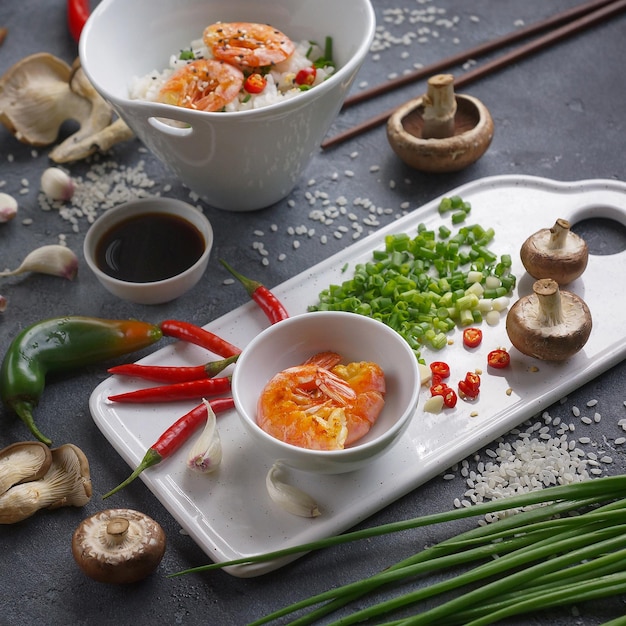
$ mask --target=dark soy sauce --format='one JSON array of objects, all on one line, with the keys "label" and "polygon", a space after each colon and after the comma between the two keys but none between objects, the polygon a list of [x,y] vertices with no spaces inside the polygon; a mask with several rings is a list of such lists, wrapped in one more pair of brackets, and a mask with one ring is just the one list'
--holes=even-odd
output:
[{"label": "dark soy sauce", "polygon": [[201,232],[191,223],[181,217],[159,213],[147,213],[128,218],[110,228],[99,241],[96,248],[96,263],[103,272],[117,279],[128,282],[143,283],[159,281],[172,277],[188,269],[198,260],[205,250],[205,241]]}]

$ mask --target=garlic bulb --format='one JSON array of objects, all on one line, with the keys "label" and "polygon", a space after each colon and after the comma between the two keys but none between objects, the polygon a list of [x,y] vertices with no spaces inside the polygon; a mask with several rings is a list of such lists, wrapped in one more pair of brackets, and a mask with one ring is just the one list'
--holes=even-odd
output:
[{"label": "garlic bulb", "polygon": [[49,167],[43,173],[41,179],[41,188],[44,194],[49,198],[53,200],[57,200],[66,201],[71,199],[75,190],[75,186],[73,181],[67,173],[63,169],[56,167]]},{"label": "garlic bulb", "polygon": [[281,480],[278,475],[281,473],[282,465],[277,461],[270,469],[266,477],[266,487],[269,495],[273,502],[279,505],[287,511],[295,515],[303,517],[316,517],[321,514],[317,504],[312,497],[300,489]]},{"label": "garlic bulb", "polygon": [[221,463],[222,455],[222,450],[221,441],[216,424],[216,416],[208,400],[202,399],[207,409],[207,420],[203,431],[193,445],[189,453],[187,461],[187,466],[191,469],[200,473],[210,473],[216,470]]},{"label": "garlic bulb", "polygon": [[18,208],[18,204],[15,198],[8,194],[4,193],[0,193],[0,223],[5,223],[11,220],[16,216]]},{"label": "garlic bulb", "polygon": [[20,266],[14,270],[8,270],[0,272],[0,276],[12,276],[27,272],[34,272],[52,275],[72,280],[76,275],[78,268],[78,259],[75,253],[65,246],[55,244],[42,246],[29,253],[22,262]]}]

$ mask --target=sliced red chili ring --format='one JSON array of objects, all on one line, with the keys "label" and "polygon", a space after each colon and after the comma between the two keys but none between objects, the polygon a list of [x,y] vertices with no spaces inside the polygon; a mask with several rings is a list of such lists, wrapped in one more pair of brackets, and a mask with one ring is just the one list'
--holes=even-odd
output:
[{"label": "sliced red chili ring", "polygon": [[448,387],[448,388],[444,395],[443,394],[444,402],[445,406],[449,408],[453,408],[457,403],[458,398],[456,393],[453,389]]},{"label": "sliced red chili ring", "polygon": [[464,328],[463,335],[463,342],[466,347],[473,348],[477,347],[482,341],[483,334],[481,330],[474,327]]},{"label": "sliced red chili ring", "polygon": [[439,395],[444,396],[447,390],[450,389],[448,385],[444,383],[441,382],[434,385],[431,385],[430,390],[431,396],[435,396]]},{"label": "sliced red chili ring", "polygon": [[267,82],[265,77],[258,73],[253,73],[247,77],[244,83],[244,88],[248,93],[253,94],[257,94],[261,93],[265,89]]},{"label": "sliced red chili ring", "polygon": [[299,85],[306,85],[310,86],[314,83],[316,76],[316,68],[312,66],[301,69],[297,72],[295,79],[295,83]]},{"label": "sliced red chili ring", "polygon": [[496,369],[502,369],[507,367],[510,363],[510,355],[506,350],[502,349],[497,349],[490,352],[487,357],[488,365]]},{"label": "sliced red chili ring", "polygon": [[450,368],[448,364],[444,362],[440,361],[434,361],[430,365],[431,372],[435,375],[439,376],[443,379],[450,377]]},{"label": "sliced red chili ring", "polygon": [[479,375],[475,373],[471,372],[467,372],[465,379],[465,381],[471,389],[478,391],[480,386],[481,380]]},{"label": "sliced red chili ring", "polygon": [[479,389],[473,387],[465,380],[461,380],[458,384],[459,392],[464,396],[472,399],[477,397],[479,394]]}]

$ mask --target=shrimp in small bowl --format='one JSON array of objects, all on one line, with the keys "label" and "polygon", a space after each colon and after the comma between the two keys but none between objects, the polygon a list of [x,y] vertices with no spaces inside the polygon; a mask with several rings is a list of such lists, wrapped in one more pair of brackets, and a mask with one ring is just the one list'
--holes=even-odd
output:
[{"label": "shrimp in small bowl", "polygon": [[402,337],[383,323],[368,317],[346,312],[320,312],[294,316],[269,327],[256,336],[244,349],[233,372],[232,391],[237,411],[252,441],[267,453],[269,462],[277,461],[296,469],[324,474],[337,474],[359,470],[390,450],[405,431],[416,412],[421,380],[416,356]]}]

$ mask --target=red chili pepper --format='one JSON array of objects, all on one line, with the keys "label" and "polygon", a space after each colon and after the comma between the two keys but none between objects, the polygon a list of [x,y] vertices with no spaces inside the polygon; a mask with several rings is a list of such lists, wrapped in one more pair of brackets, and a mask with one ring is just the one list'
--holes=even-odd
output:
[{"label": "red chili pepper", "polygon": [[109,401],[132,403],[158,403],[201,398],[207,396],[211,396],[230,391],[231,387],[231,376],[196,380],[154,387],[146,388],[114,395],[108,397]]},{"label": "red chili pepper", "polygon": [[257,94],[261,93],[265,89],[267,82],[266,78],[260,74],[255,72],[249,75],[244,82],[244,88],[248,93],[253,94]]},{"label": "red chili pepper", "polygon": [[480,376],[472,372],[467,372],[466,376],[464,380],[459,381],[458,386],[459,390],[464,396],[472,399],[476,398],[479,394],[480,390]]},{"label": "red chili pepper", "polygon": [[448,378],[450,375],[450,368],[448,364],[444,362],[440,361],[435,361],[430,364],[430,368],[433,375],[438,376],[442,379]]},{"label": "red chili pepper", "polygon": [[478,346],[482,341],[483,334],[481,330],[477,328],[472,327],[468,328],[465,328],[463,332],[463,342],[466,347],[470,348],[474,348]]},{"label": "red chili pepper", "polygon": [[447,384],[442,382],[440,382],[433,385],[431,385],[430,390],[431,396],[444,395],[447,388],[448,389],[449,388]]},{"label": "red chili pepper", "polygon": [[[181,417],[164,432],[159,438],[147,451],[140,463],[130,476],[116,487],[103,496],[104,499],[114,494],[130,483],[141,474],[144,470],[157,464],[177,451],[206,420],[208,412],[204,402]],[[218,414],[227,410],[234,408],[234,400],[230,397],[211,399],[209,403],[213,411]]]},{"label": "red chili pepper", "polygon": [[453,408],[457,402],[457,395],[455,391],[445,383],[440,382],[430,387],[430,391],[432,396],[442,396],[444,400],[444,405],[449,408]]},{"label": "red chili pepper", "polygon": [[163,366],[145,365],[137,363],[123,364],[109,368],[108,372],[112,374],[139,378],[155,382],[170,383],[179,383],[203,379],[212,378],[221,372],[229,365],[237,361],[239,355],[233,355],[232,357],[210,362],[203,365],[193,366]]},{"label": "red chili pepper", "polygon": [[89,0],[67,0],[67,18],[69,31],[73,39],[77,42],[79,41],[82,30],[90,14]]},{"label": "red chili pepper", "polygon": [[505,369],[503,368],[508,367],[511,362],[511,355],[503,348],[499,348],[496,350],[492,350],[487,356],[487,365],[494,368],[498,370]]},{"label": "red chili pepper", "polygon": [[190,323],[176,320],[168,320],[161,322],[160,327],[163,335],[189,342],[202,347],[224,358],[227,358],[241,353],[241,349],[233,345],[211,332],[203,328]]},{"label": "red chili pepper", "polygon": [[312,66],[301,69],[297,72],[295,79],[295,83],[299,85],[305,85],[310,86],[314,83],[316,76],[316,68]]},{"label": "red chili pepper", "polygon": [[259,306],[272,324],[283,320],[289,317],[288,313],[282,304],[271,291],[258,281],[247,278],[235,270],[224,260],[220,260],[222,264],[232,275],[240,281],[250,296]]},{"label": "red chili pepper", "polygon": [[456,392],[452,388],[448,387],[448,388],[444,395],[443,394],[444,402],[445,406],[449,408],[454,408],[456,406],[458,398]]}]

